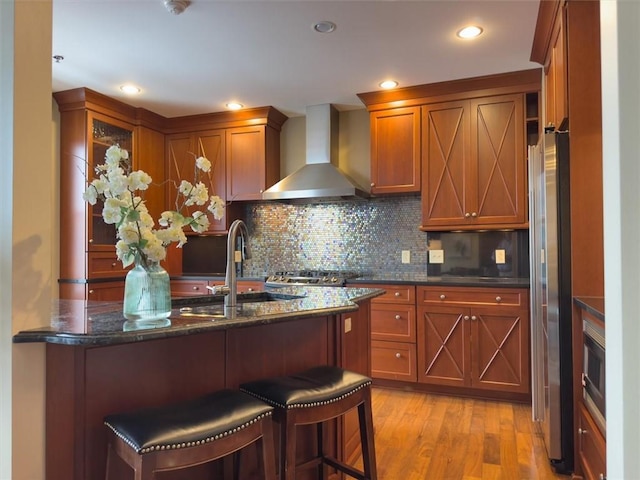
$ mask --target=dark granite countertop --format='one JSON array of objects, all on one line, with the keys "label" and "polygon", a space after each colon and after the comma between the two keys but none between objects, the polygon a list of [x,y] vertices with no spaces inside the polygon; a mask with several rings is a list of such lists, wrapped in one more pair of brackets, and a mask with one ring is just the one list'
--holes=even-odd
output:
[{"label": "dark granite countertop", "polygon": [[75,300],[56,300],[53,305],[50,326],[18,332],[13,338],[13,343],[42,342],[71,345],[105,345],[126,343],[194,334],[208,331],[295,320],[325,315],[345,313],[359,309],[356,302],[382,295],[383,290],[372,288],[342,288],[284,287],[268,293],[273,301],[264,301],[268,292],[255,292],[238,295],[239,303],[235,318],[224,318],[221,306],[223,299],[222,295],[210,295],[173,299],[172,305],[173,309],[170,318],[147,323],[127,321],[122,315],[122,303]]},{"label": "dark granite countertop", "polygon": [[455,286],[488,287],[529,288],[530,284],[529,278],[484,277],[462,276],[430,276],[420,273],[404,273],[402,274],[385,273],[374,275],[367,275],[353,279],[347,280],[347,286],[351,286],[371,284],[412,284],[426,286],[434,285],[439,286]]},{"label": "dark granite countertop", "polygon": [[591,314],[595,317],[605,323],[605,310],[604,297],[597,297],[581,296],[579,297],[574,297],[574,303]]}]

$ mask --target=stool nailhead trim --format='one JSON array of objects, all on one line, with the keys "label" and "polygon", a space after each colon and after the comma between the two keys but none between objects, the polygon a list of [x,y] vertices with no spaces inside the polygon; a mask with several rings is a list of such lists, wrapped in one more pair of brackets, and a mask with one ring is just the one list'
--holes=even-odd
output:
[{"label": "stool nailhead trim", "polygon": [[164,445],[154,445],[144,448],[138,450],[131,440],[107,422],[104,423],[120,438],[137,452],[141,454],[157,451],[175,449],[186,448],[199,445],[213,441],[237,432],[242,429],[243,429],[261,419],[270,416],[273,412],[266,412],[247,422],[234,428],[206,438],[188,442]]},{"label": "stool nailhead trim", "polygon": [[351,395],[359,390],[373,384],[369,381],[337,397],[322,401],[305,403],[298,403],[287,405],[283,405],[273,401],[274,399],[266,398],[254,392],[240,388],[240,390],[253,396],[271,405],[284,409],[307,408],[330,404],[341,400]]}]

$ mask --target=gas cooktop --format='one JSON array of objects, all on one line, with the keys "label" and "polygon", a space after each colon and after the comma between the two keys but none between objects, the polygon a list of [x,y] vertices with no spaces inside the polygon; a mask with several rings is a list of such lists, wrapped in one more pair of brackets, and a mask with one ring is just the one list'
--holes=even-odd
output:
[{"label": "gas cooktop", "polygon": [[344,286],[348,279],[356,278],[360,275],[357,272],[333,270],[294,270],[292,271],[282,271],[276,272],[268,277],[265,283],[267,287],[272,287],[293,285],[316,286]]}]

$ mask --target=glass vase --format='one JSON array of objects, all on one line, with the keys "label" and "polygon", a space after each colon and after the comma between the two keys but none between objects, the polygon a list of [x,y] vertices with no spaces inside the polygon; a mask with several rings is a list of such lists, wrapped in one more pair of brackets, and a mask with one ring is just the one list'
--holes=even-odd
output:
[{"label": "glass vase", "polygon": [[137,260],[134,267],[126,274],[123,309],[123,316],[130,321],[150,321],[169,318],[171,311],[171,297],[169,273],[157,262],[147,262],[146,264],[141,261]]}]

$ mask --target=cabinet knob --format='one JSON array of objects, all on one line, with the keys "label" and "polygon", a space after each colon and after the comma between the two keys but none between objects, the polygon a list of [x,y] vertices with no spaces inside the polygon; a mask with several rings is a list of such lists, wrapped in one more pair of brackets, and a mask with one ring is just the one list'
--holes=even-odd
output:
[{"label": "cabinet knob", "polygon": [[369,185],[372,187],[375,187],[376,184],[373,182]]},{"label": "cabinet knob", "polygon": [[401,318],[401,315],[397,314],[396,316],[395,314],[395,319],[397,320],[401,320],[402,316]]},{"label": "cabinet knob", "polygon": [[464,216],[466,217],[464,218],[468,218],[472,215],[468,212],[466,212]]},{"label": "cabinet knob", "polygon": [[497,303],[501,302],[502,298],[499,296],[496,297],[496,302],[499,302]]},{"label": "cabinet knob", "polygon": [[472,314],[471,319],[473,321],[477,320],[477,318],[474,314],[473,316]]},{"label": "cabinet knob", "polygon": [[605,480],[605,475],[602,473],[600,473],[598,478],[600,479],[598,480]]},{"label": "cabinet knob", "polygon": [[578,432],[580,435],[586,434],[589,432],[585,429],[580,428],[579,427]]},{"label": "cabinet knob", "polygon": [[395,357],[399,359],[401,358],[401,354],[400,353],[396,353],[395,356]]},{"label": "cabinet knob", "polygon": [[475,218],[477,217],[477,213],[476,212],[472,212],[471,215],[471,217]]},{"label": "cabinet knob", "polygon": [[93,239],[89,239],[88,243],[93,243]]},{"label": "cabinet knob", "polygon": [[113,262],[111,266],[113,267],[116,267],[117,265],[117,263],[115,262],[114,263]]},{"label": "cabinet knob", "polygon": [[439,300],[445,300],[446,296],[447,295],[441,294],[439,298],[441,299]]},{"label": "cabinet knob", "polygon": [[395,292],[394,295],[396,297],[400,297],[401,295],[401,293],[399,292]]},{"label": "cabinet knob", "polygon": [[249,292],[253,292],[254,290],[254,289],[250,287],[246,290]]},{"label": "cabinet knob", "polygon": [[467,315],[466,315],[462,318],[465,320],[469,320],[470,317]]},{"label": "cabinet knob", "polygon": [[93,294],[94,292],[93,288],[92,290],[91,288],[89,291],[89,294]]},{"label": "cabinet knob", "polygon": [[199,290],[199,287],[198,286],[194,286],[191,288],[195,291]]}]

